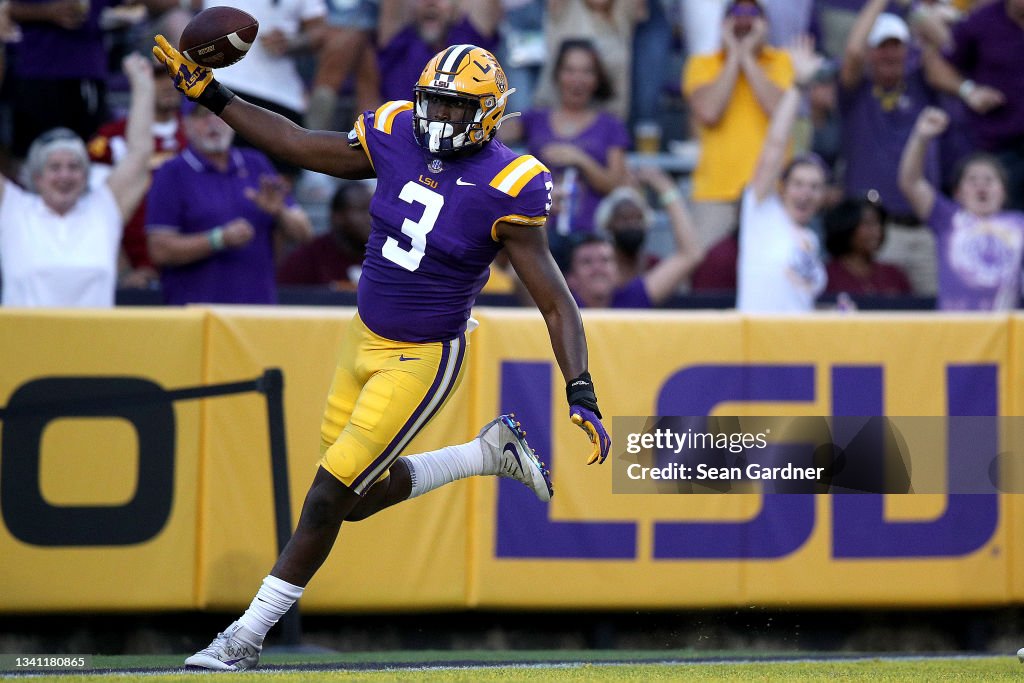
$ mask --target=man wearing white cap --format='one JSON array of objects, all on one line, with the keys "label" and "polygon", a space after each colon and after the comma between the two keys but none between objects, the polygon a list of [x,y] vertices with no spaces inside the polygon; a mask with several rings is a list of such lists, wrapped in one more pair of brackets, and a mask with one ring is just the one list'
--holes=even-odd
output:
[{"label": "man wearing white cap", "polygon": [[[936,290],[937,272],[934,237],[916,216],[899,189],[897,173],[901,154],[921,109],[936,103],[936,95],[926,83],[921,69],[910,61],[910,32],[906,23],[898,16],[883,12],[888,0],[869,0],[859,13],[847,41],[839,78],[839,107],[843,125],[843,155],[847,162],[844,184],[845,195],[855,198],[876,195],[888,213],[887,238],[878,260],[901,266],[906,272],[917,295],[933,295]],[[941,180],[937,145],[933,145],[925,159],[925,176],[934,184]]]}]

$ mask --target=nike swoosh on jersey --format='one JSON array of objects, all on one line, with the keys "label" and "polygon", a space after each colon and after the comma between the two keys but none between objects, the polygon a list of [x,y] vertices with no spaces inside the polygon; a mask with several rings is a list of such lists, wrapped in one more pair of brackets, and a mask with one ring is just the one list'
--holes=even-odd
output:
[{"label": "nike swoosh on jersey", "polygon": [[460,186],[475,186],[475,183],[467,182],[468,181],[463,181],[461,177],[460,177],[456,180],[456,184]]},{"label": "nike swoosh on jersey", "polygon": [[405,357],[402,353],[399,358],[399,361],[411,361],[420,360],[420,358],[412,357]]}]

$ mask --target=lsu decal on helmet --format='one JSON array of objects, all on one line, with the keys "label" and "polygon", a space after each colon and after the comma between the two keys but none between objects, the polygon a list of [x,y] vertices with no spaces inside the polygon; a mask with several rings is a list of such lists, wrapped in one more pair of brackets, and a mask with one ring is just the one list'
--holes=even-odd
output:
[{"label": "lsu decal on helmet", "polygon": [[493,138],[502,121],[519,113],[504,115],[507,97],[516,89],[509,89],[505,74],[495,58],[489,51],[473,45],[463,44],[449,47],[436,55],[427,63],[415,87],[414,125],[417,140],[423,148],[436,155],[443,155],[480,147]]}]

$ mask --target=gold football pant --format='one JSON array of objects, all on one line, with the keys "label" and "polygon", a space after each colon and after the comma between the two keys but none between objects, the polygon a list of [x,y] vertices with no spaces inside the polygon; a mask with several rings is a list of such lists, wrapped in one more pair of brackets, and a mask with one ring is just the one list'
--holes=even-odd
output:
[{"label": "gold football pant", "polygon": [[360,496],[375,482],[387,475],[388,469],[419,431],[438,413],[461,382],[465,366],[466,334],[445,342],[418,343],[398,342],[381,337],[367,328],[357,314],[346,331],[321,425],[321,466]]}]

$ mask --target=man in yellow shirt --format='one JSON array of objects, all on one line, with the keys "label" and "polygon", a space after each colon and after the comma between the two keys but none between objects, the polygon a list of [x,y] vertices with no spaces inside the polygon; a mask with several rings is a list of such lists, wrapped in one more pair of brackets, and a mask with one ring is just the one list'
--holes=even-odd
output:
[{"label": "man in yellow shirt", "polygon": [[768,29],[762,0],[733,0],[727,6],[722,27],[722,48],[716,53],[690,56],[684,72],[683,88],[696,128],[701,148],[700,158],[693,174],[693,213],[702,247],[706,248],[732,232],[738,219],[738,200],[751,176],[773,112],[786,89],[792,84],[793,70],[787,52],[766,45]]}]

